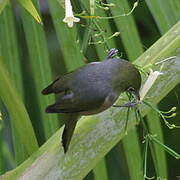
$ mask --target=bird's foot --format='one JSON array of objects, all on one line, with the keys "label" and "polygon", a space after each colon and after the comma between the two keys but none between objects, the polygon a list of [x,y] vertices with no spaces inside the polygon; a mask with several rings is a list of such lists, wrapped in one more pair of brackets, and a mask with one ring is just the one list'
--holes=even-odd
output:
[{"label": "bird's foot", "polygon": [[115,57],[118,53],[118,50],[114,48],[113,48],[109,50],[107,59]]},{"label": "bird's foot", "polygon": [[128,102],[123,105],[113,105],[113,107],[133,107],[141,103],[139,101],[137,102],[130,102],[132,101]]}]

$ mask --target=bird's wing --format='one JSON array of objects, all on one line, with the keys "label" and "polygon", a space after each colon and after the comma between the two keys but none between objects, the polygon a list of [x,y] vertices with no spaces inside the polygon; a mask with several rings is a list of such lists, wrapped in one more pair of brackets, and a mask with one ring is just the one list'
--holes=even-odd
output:
[{"label": "bird's wing", "polygon": [[47,94],[56,93],[56,94],[68,90],[68,84],[70,79],[71,81],[71,78],[75,76],[77,72],[82,71],[80,70],[84,67],[80,67],[78,70],[69,72],[65,74],[61,77],[56,78],[51,84],[42,90],[42,94],[47,95]]},{"label": "bird's wing", "polygon": [[83,97],[85,98],[80,99],[78,95],[77,97],[72,93],[68,93],[70,94],[61,94],[58,98],[55,104],[50,105],[46,108],[46,112],[49,113],[76,113],[86,111],[90,111],[97,108],[101,107],[101,106],[104,102],[106,98],[106,96],[94,96],[91,98]]},{"label": "bird's wing", "polygon": [[59,77],[56,79],[48,86],[44,89],[42,90],[42,94],[47,95],[47,94],[56,93],[60,93],[64,91],[68,90],[68,82],[70,81],[68,81],[71,75],[71,73],[68,73],[62,77]]}]

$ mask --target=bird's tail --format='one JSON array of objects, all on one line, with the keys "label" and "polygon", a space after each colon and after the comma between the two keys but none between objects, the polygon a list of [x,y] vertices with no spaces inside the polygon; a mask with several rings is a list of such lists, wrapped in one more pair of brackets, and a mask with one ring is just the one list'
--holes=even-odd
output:
[{"label": "bird's tail", "polygon": [[65,121],[65,125],[64,130],[62,136],[62,144],[64,149],[64,153],[66,153],[68,149],[69,145],[73,135],[74,130],[78,120],[78,116],[77,113],[73,113],[69,115],[71,116]]},{"label": "bird's tail", "polygon": [[48,106],[47,105],[45,112],[48,113],[63,113],[60,111],[61,110],[57,108],[57,104],[53,104]]},{"label": "bird's tail", "polygon": [[53,93],[53,91],[52,84],[51,84],[48,86],[44,89],[43,89],[41,93],[44,95],[46,95],[52,93]]}]

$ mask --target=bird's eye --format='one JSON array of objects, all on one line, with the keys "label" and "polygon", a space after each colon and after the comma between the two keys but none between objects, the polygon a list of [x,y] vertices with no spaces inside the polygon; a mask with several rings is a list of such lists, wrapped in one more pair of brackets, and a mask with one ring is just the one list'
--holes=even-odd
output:
[{"label": "bird's eye", "polygon": [[132,87],[129,87],[128,90],[130,92],[132,92],[136,90]]}]

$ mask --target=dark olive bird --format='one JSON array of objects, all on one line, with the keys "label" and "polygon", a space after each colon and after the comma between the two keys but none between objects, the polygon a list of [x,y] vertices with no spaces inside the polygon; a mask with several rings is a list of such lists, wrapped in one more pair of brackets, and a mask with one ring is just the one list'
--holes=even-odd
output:
[{"label": "dark olive bird", "polygon": [[114,58],[118,51],[115,49],[111,49],[108,54],[107,59],[101,62],[96,62],[90,63],[81,67],[74,71],[64,75],[64,76],[57,79],[41,92],[45,95],[51,93],[60,94],[55,104],[49,105],[46,109],[46,113],[70,113],[73,117],[65,122],[65,126],[62,137],[62,143],[64,148],[64,152],[68,151],[67,150],[77,122],[77,118],[74,118],[74,116],[79,115],[89,115],[99,113],[105,110],[113,105],[118,98],[121,93],[127,91],[135,95],[139,100],[139,91],[141,84],[141,76],[137,68],[129,62],[125,60],[118,58]]}]

